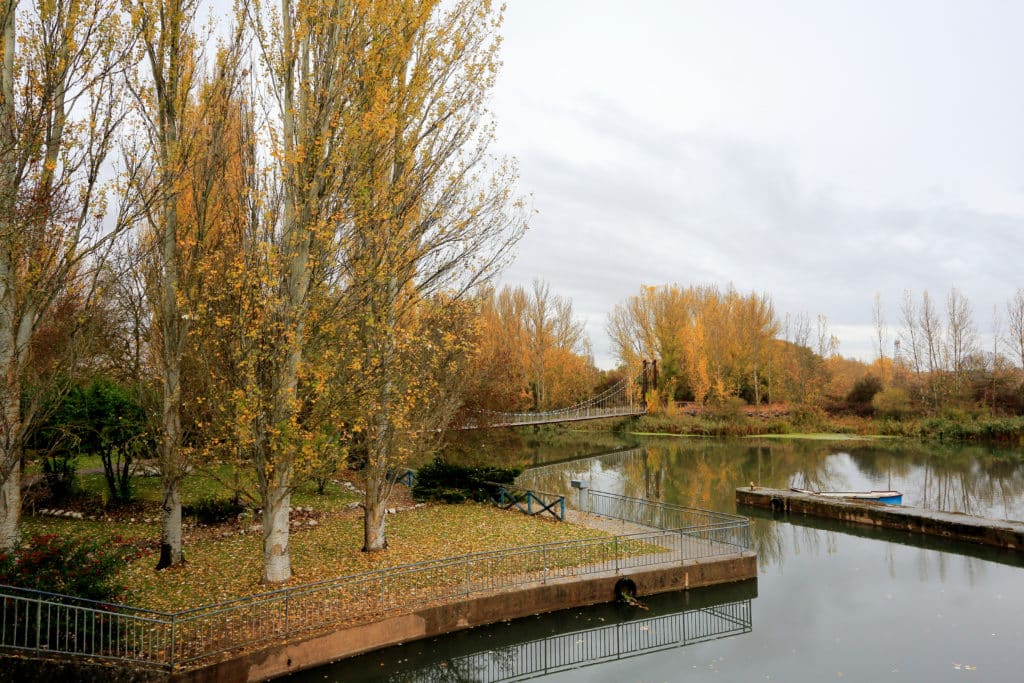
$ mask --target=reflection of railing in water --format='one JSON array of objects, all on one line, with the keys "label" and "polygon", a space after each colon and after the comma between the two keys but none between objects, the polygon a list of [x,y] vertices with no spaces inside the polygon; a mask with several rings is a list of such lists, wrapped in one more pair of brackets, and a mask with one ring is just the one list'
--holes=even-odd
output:
[{"label": "reflection of railing in water", "polygon": [[531,467],[523,472],[517,481],[522,485],[529,485],[526,483],[542,481],[547,477],[553,474],[561,476],[574,471],[573,465],[586,465],[588,470],[594,460],[600,460],[602,466],[606,468],[620,464],[624,464],[628,461],[635,458],[642,458],[644,454],[644,448],[632,448],[623,450],[614,451],[542,465]]},{"label": "reflection of railing in water", "polygon": [[[738,515],[674,505],[587,489],[586,494],[581,496],[582,511],[595,515],[618,519],[653,528],[679,531],[682,554],[692,557],[716,555],[723,553],[722,544],[734,547],[738,550],[750,549],[750,528],[749,519]],[[700,550],[706,544],[706,550]]]},{"label": "reflection of railing in water", "polygon": [[392,681],[437,681],[470,680],[488,683],[522,680],[566,670],[584,667],[752,632],[751,600],[747,599],[563,634],[457,657],[414,669],[396,673],[388,679]]}]

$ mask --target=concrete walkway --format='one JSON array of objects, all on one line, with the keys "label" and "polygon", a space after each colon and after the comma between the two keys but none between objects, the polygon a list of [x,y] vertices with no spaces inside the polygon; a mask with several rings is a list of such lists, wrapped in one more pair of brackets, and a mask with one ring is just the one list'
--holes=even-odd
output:
[{"label": "concrete walkway", "polygon": [[565,521],[579,526],[583,526],[614,535],[626,535],[662,531],[653,527],[645,526],[623,520],[601,516],[591,513],[583,512],[567,507],[565,513]]}]

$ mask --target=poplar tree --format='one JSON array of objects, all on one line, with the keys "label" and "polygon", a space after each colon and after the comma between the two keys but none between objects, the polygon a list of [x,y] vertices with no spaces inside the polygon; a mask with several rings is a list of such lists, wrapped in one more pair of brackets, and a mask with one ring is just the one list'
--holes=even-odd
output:
[{"label": "poplar tree", "polygon": [[[487,152],[494,131],[486,112],[486,99],[497,73],[500,15],[489,0],[384,0],[370,4],[368,17],[374,39],[361,61],[363,83],[344,142],[349,162],[344,194],[347,227],[341,254],[353,320],[352,335],[363,352],[355,361],[363,370],[353,391],[359,398],[351,423],[359,431],[365,493],[364,551],[377,551],[387,547],[383,509],[399,464],[428,440],[445,415],[429,407],[445,405],[436,382],[423,383],[422,362],[411,362],[427,345],[431,334],[421,310],[426,301],[459,301],[496,272],[525,228],[512,189],[514,174],[506,165],[492,164]],[[438,350],[428,368],[437,368]]]},{"label": "poplar tree", "polygon": [[146,274],[146,294],[151,306],[150,344],[157,359],[161,392],[159,465],[161,476],[161,549],[157,569],[182,563],[182,482],[190,465],[183,443],[182,407],[183,395],[183,364],[192,325],[202,307],[201,279],[209,256],[209,243],[218,239],[213,188],[226,173],[225,128],[231,117],[232,96],[237,84],[240,34],[236,31],[233,42],[222,49],[212,73],[203,74],[202,46],[194,25],[199,5],[197,0],[142,0],[130,6],[144,59],[132,88],[145,141],[139,165],[148,171],[128,188],[146,222],[140,240]]},{"label": "poplar tree", "polygon": [[[101,172],[124,114],[118,82],[127,56],[129,32],[124,28],[116,3],[105,0],[56,0],[44,3],[20,3],[15,0],[1,0],[0,5],[0,219],[0,386],[0,549],[13,549],[19,542],[21,463],[23,442],[37,415],[38,401],[26,394],[26,378],[33,361],[33,344],[54,305],[62,296],[86,294],[102,254],[120,232],[116,226],[103,226],[108,210]],[[34,386],[34,397],[46,393]]]}]

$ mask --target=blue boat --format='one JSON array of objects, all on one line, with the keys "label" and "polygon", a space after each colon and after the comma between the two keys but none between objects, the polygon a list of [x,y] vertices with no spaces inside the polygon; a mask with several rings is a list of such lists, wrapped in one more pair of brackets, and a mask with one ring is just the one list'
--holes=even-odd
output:
[{"label": "blue boat", "polygon": [[876,502],[891,505],[902,505],[902,493],[894,490],[876,491],[846,492],[830,492],[814,491],[797,488],[791,488],[794,492],[825,497]]}]

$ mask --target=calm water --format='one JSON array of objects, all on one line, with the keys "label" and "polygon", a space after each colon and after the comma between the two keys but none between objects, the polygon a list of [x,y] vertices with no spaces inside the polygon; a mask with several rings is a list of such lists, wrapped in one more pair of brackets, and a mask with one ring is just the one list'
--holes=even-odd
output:
[{"label": "calm water", "polygon": [[[742,510],[754,516],[752,534],[760,558],[757,582],[650,598],[649,612],[621,605],[606,605],[517,621],[394,648],[295,676],[301,680],[374,681],[499,681],[543,677],[545,681],[674,681],[678,680],[777,681],[1024,681],[1024,556],[801,518],[788,519]],[[586,478],[597,489],[734,512],[734,488],[751,483],[782,488],[797,484],[824,489],[895,488],[903,491],[905,504],[1024,520],[1024,451],[975,448],[672,439],[643,439],[639,449],[542,466],[580,453],[579,442],[559,449],[519,448],[513,442],[488,454],[488,459],[539,465],[530,476],[535,487],[571,493],[570,479]]]}]

